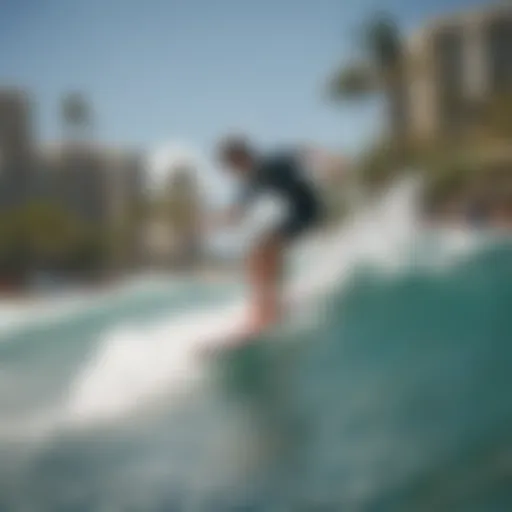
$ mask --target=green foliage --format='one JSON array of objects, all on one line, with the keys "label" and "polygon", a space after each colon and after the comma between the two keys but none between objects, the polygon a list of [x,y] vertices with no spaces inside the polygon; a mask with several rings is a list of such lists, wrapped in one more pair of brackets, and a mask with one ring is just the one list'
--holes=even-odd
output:
[{"label": "green foliage", "polygon": [[379,91],[384,91],[388,97],[388,101],[393,101],[392,88],[398,86],[401,81],[401,75],[400,71],[403,53],[402,38],[398,27],[390,16],[380,15],[369,20],[363,28],[361,36],[361,46],[363,50],[363,59],[356,63],[352,63],[339,71],[332,82],[330,87],[336,99],[346,98],[351,99]]},{"label": "green foliage", "polygon": [[61,108],[61,116],[64,123],[69,126],[80,126],[89,125],[91,122],[91,114],[89,106],[84,96],[80,93],[76,92],[66,94],[62,99]]},{"label": "green foliage", "polygon": [[369,60],[374,67],[381,72],[385,72],[397,66],[401,62],[402,54],[402,39],[399,28],[391,16],[382,13],[370,19],[363,29],[363,44],[366,49]]},{"label": "green foliage", "polygon": [[68,211],[55,204],[48,202],[32,202],[17,208],[2,212],[0,216],[0,272],[5,275],[26,272],[31,269],[43,268],[61,270],[89,270],[104,263],[107,255],[105,242],[106,238],[101,229],[96,226],[90,225]]},{"label": "green foliage", "polygon": [[26,235],[31,252],[38,258],[64,258],[71,248],[78,242],[83,235],[84,226],[74,216],[55,205],[50,203],[38,202],[34,202],[27,205],[17,212],[20,224]]},{"label": "green foliage", "polygon": [[0,275],[10,277],[17,277],[23,274],[26,270],[29,253],[28,247],[23,235],[23,229],[17,216],[10,212],[4,212],[0,217]]},{"label": "green foliage", "polygon": [[92,110],[85,96],[78,92],[70,92],[61,99],[60,110],[60,116],[63,130],[66,138],[84,139],[88,137],[93,127],[93,115]]},{"label": "green foliage", "polygon": [[489,100],[484,110],[484,124],[487,128],[487,133],[491,136],[499,138],[508,139],[512,138],[512,92],[507,91],[495,95]]},{"label": "green foliage", "polygon": [[375,75],[374,70],[365,64],[361,63],[354,63],[341,70],[334,77],[330,86],[330,94],[335,98],[339,98],[356,99],[364,97],[369,94],[374,92],[377,88],[377,79]]},{"label": "green foliage", "polygon": [[476,172],[483,170],[477,167],[476,168],[462,162],[453,161],[451,162],[447,161],[436,167],[430,168],[426,176],[426,186],[424,198],[424,202],[428,209],[436,209],[445,202],[463,195],[468,189]]},{"label": "green foliage", "polygon": [[172,177],[162,195],[155,200],[154,206],[157,216],[169,225],[173,231],[183,234],[192,233],[197,225],[199,210],[199,200],[196,180],[194,176],[187,168],[175,172]]},{"label": "green foliage", "polygon": [[458,199],[469,200],[490,187],[496,189],[496,184],[493,184],[495,174],[491,171],[494,165],[492,158],[484,158],[488,145],[484,143],[478,144],[470,144],[463,140],[438,141],[433,141],[430,145],[418,148],[389,144],[377,144],[362,157],[359,163],[358,175],[366,190],[373,190],[396,179],[409,169],[422,173],[425,179],[425,185],[423,202],[427,210],[434,211],[438,209],[448,202]]},{"label": "green foliage", "polygon": [[359,99],[378,93],[382,93],[385,99],[389,129],[396,139],[406,139],[406,127],[404,81],[403,43],[401,34],[397,25],[390,16],[379,15],[371,19],[364,25],[361,35],[362,58],[359,63],[351,64],[339,71],[330,85],[331,95],[336,100],[346,99],[350,100]]},{"label": "green foliage", "polygon": [[410,166],[414,165],[417,161],[417,156],[412,148],[404,145],[393,143],[388,141],[384,141],[376,144],[363,155],[360,161],[358,175],[362,184],[371,189],[378,188],[405,171]]}]

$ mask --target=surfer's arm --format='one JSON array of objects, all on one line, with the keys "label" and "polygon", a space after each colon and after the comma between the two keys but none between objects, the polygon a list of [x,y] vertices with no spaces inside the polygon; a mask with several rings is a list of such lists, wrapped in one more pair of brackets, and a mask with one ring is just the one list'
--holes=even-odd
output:
[{"label": "surfer's arm", "polygon": [[219,212],[210,212],[207,219],[205,221],[206,226],[210,229],[220,229],[231,226],[235,224],[242,219],[253,200],[256,194],[256,187],[247,187],[239,194],[234,204]]}]

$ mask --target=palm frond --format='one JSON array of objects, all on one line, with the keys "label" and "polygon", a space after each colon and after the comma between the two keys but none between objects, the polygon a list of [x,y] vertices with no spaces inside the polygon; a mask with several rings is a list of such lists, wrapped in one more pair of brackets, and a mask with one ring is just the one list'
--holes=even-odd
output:
[{"label": "palm frond", "polygon": [[358,99],[377,91],[379,86],[379,80],[374,70],[365,63],[354,63],[338,71],[332,78],[329,85],[329,90],[330,96],[336,99]]}]

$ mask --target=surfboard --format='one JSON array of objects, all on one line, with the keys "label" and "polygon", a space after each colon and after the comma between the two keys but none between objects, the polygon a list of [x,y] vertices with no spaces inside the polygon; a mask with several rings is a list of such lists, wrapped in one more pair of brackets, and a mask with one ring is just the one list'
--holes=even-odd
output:
[{"label": "surfboard", "polygon": [[311,289],[302,290],[295,286],[290,286],[284,290],[283,299],[285,306],[285,312],[277,322],[255,331],[249,331],[246,323],[249,304],[247,300],[239,302],[231,308],[218,311],[217,321],[215,325],[209,323],[211,329],[203,335],[197,337],[194,343],[198,353],[205,356],[223,355],[232,352],[242,351],[255,344],[277,339],[287,338],[288,331],[294,327],[301,328],[301,320],[307,322],[308,315],[315,314],[314,309],[310,305],[310,300],[313,296]]},{"label": "surfboard", "polygon": [[247,328],[246,321],[246,315],[243,314],[236,317],[236,321],[225,330],[217,330],[210,332],[208,336],[199,341],[198,346],[198,350],[201,355],[208,356],[216,355],[230,351],[235,351],[241,349],[258,341],[263,336],[271,330],[273,326],[268,326],[267,328],[252,332]]}]

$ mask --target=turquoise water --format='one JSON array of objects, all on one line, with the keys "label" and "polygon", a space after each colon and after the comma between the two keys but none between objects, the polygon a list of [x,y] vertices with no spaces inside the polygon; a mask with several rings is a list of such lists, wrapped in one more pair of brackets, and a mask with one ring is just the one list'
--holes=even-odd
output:
[{"label": "turquoise water", "polygon": [[[145,346],[152,347],[152,325],[199,305],[210,307],[238,293],[236,289],[190,282],[123,294],[98,307],[91,306],[48,322],[32,321],[0,335],[0,511],[25,511],[321,510],[346,511],[504,511],[512,509],[512,361],[510,307],[512,303],[512,245],[504,241],[470,253],[450,266],[428,265],[405,266],[396,271],[361,267],[325,301],[309,325],[268,336],[257,345],[227,353],[205,363],[199,381],[171,394],[172,381],[150,381],[161,357],[142,359]],[[129,399],[141,391],[133,380],[163,392],[145,395],[103,422],[92,405],[84,408],[75,383],[99,382],[92,404],[116,404],[120,394]],[[137,338],[116,334],[119,325],[125,334],[136,328]],[[121,350],[104,350],[115,338]],[[116,361],[121,355],[130,361]]]}]

